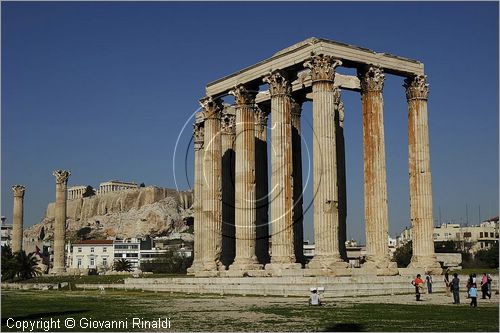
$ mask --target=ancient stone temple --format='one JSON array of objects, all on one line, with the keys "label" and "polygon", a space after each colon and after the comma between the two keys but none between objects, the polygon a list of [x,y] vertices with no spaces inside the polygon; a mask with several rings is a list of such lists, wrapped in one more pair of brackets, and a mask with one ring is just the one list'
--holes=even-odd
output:
[{"label": "ancient stone temple", "polygon": [[[431,179],[427,118],[428,86],[423,64],[417,61],[322,39],[311,38],[281,51],[269,58],[208,84],[194,126],[195,171],[194,182],[195,245],[193,265],[189,271],[197,276],[299,276],[369,274],[398,275],[396,264],[390,260],[387,238],[389,229],[383,111],[384,73],[403,77],[408,105],[408,128],[411,222],[414,230],[412,268],[441,274],[441,269],[434,254],[432,233],[433,227]],[[361,94],[362,110],[349,112],[362,112],[364,175],[364,196],[367,260],[362,268],[350,269],[345,261],[346,205],[345,158],[343,124],[350,114],[344,108],[341,98],[342,90],[356,91]],[[301,143],[301,110],[304,102],[312,102],[313,122],[313,172],[315,257],[305,266],[302,250],[303,230]],[[357,76],[337,74],[337,67],[356,68]],[[234,104],[230,105],[224,101],[228,95],[234,95]],[[270,161],[267,160],[267,139],[271,143]],[[268,185],[267,163],[271,165],[271,181]],[[269,87],[265,90],[258,89],[265,84]],[[270,138],[266,134],[266,128],[270,128]]]}]

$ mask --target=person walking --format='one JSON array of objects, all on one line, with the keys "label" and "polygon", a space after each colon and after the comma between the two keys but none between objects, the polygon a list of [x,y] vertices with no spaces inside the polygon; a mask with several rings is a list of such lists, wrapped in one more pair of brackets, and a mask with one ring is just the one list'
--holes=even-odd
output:
[{"label": "person walking", "polygon": [[472,287],[473,280],[473,276],[474,275],[470,274],[466,284],[467,292],[466,298],[468,299],[469,297],[469,292],[471,285]]},{"label": "person walking", "polygon": [[486,299],[486,297],[488,293],[488,279],[486,273],[483,273],[483,275],[481,279],[481,284],[482,299]]},{"label": "person walking", "polygon": [[457,273],[454,273],[453,275],[454,277],[451,282],[451,289],[453,293],[453,304],[460,304],[459,285],[460,281]]},{"label": "person walking", "polygon": [[477,290],[477,286],[476,284],[472,284],[471,288],[469,290],[469,296],[471,299],[471,301],[470,306],[477,307],[477,298],[478,294]]},{"label": "person walking", "polygon": [[415,287],[415,291],[416,301],[421,301],[421,289],[422,287],[424,282],[423,281],[420,274],[417,274],[416,278],[412,281],[412,285],[416,286]]},{"label": "person walking", "polygon": [[448,298],[451,294],[450,289],[449,270],[446,270],[445,274],[444,275],[445,288],[446,296],[448,296]]},{"label": "person walking", "polygon": [[432,277],[429,272],[428,272],[425,277],[426,281],[427,290],[429,294],[432,294]]}]

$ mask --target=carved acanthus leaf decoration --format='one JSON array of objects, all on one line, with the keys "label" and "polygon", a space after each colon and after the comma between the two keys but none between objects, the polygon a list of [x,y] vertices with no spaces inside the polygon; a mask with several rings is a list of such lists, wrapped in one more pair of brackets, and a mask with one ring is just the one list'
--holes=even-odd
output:
[{"label": "carved acanthus leaf decoration", "polygon": [[238,85],[232,89],[229,93],[235,97],[235,102],[237,106],[249,105],[253,105],[255,102],[255,97],[257,93],[257,92],[253,91],[249,91],[244,85]]},{"label": "carved acanthus leaf decoration", "polygon": [[226,114],[223,114],[221,122],[221,130],[222,134],[234,135],[236,130],[236,116],[232,114]]},{"label": "carved acanthus leaf decoration", "polygon": [[368,66],[370,67],[358,71],[358,77],[360,81],[361,89],[362,92],[373,91],[381,91],[383,90],[385,74],[382,68],[374,66]]},{"label": "carved acanthus leaf decoration", "polygon": [[67,183],[68,179],[71,174],[69,171],[63,170],[56,170],[54,171],[53,172],[53,176],[57,177],[56,178],[56,183],[59,184],[63,184]]},{"label": "carved acanthus leaf decoration", "polygon": [[213,98],[209,96],[204,98],[200,100],[200,105],[202,108],[202,112],[205,120],[206,119],[220,119],[220,113],[223,109],[222,100],[218,98],[217,99],[213,99]]},{"label": "carved acanthus leaf decoration", "polygon": [[255,119],[255,125],[259,125],[263,127],[267,127],[268,115],[269,114],[259,108],[256,108],[254,113]]},{"label": "carved acanthus leaf decoration", "polygon": [[195,150],[199,150],[203,148],[204,142],[204,128],[203,124],[194,124],[193,127],[194,148]]},{"label": "carved acanthus leaf decoration", "polygon": [[427,75],[419,75],[405,79],[403,86],[405,87],[406,91],[406,96],[408,100],[415,99],[427,99],[429,91],[429,85],[427,82]]},{"label": "carved acanthus leaf decoration", "polygon": [[15,197],[23,197],[25,192],[25,186],[21,185],[13,185],[11,188]]},{"label": "carved acanthus leaf decoration", "polygon": [[304,63],[304,67],[311,69],[311,78],[313,82],[318,81],[329,81],[333,82],[335,77],[336,67],[341,66],[342,62],[336,59],[331,56],[325,55],[319,54],[321,55],[315,55],[305,62]]},{"label": "carved acanthus leaf decoration", "polygon": [[271,96],[286,95],[290,95],[292,90],[291,84],[286,75],[286,73],[280,70],[272,72],[265,77],[264,77],[263,81],[269,84],[269,91]]}]

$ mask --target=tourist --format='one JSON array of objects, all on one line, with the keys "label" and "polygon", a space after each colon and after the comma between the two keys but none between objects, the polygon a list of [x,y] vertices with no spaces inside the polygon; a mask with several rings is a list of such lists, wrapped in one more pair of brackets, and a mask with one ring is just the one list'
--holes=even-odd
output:
[{"label": "tourist", "polygon": [[431,294],[432,294],[432,275],[431,277],[430,273],[427,273],[425,278],[426,280],[426,284],[428,293]]},{"label": "tourist", "polygon": [[453,275],[454,277],[451,282],[451,290],[453,293],[453,304],[460,304],[459,287],[459,283],[460,281],[457,273],[454,273]]},{"label": "tourist", "polygon": [[421,298],[421,289],[423,285],[424,282],[423,281],[420,274],[417,274],[416,278],[412,281],[412,285],[416,286],[415,287],[415,291],[416,301],[421,301],[420,296]]},{"label": "tourist", "polygon": [[321,302],[319,294],[317,293],[317,289],[313,289],[310,296],[309,301],[309,305],[316,306],[320,306],[321,304]]},{"label": "tourist", "polygon": [[487,290],[488,298],[491,299],[492,291],[492,279],[490,274],[487,274]]},{"label": "tourist", "polygon": [[445,275],[444,273],[444,277],[446,296],[450,297],[449,296],[451,295],[450,288],[449,271],[450,270],[446,270]]},{"label": "tourist", "polygon": [[469,296],[471,299],[471,301],[470,306],[477,307],[477,298],[478,294],[477,290],[477,286],[476,284],[472,284],[469,290]]},{"label": "tourist", "polygon": [[482,299],[486,299],[486,297],[488,293],[488,279],[486,273],[483,273],[483,275],[481,281],[481,285]]}]

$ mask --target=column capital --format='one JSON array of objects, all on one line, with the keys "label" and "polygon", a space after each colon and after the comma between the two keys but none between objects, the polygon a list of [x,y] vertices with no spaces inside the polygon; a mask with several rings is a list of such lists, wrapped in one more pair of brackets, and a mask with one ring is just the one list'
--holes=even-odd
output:
[{"label": "column capital", "polygon": [[71,173],[69,171],[63,170],[56,170],[54,171],[53,172],[53,176],[57,177],[56,178],[56,183],[59,184],[66,184]]},{"label": "column capital", "polygon": [[375,91],[380,92],[383,90],[385,74],[382,68],[375,66],[368,66],[359,70],[357,75],[359,79],[362,93],[370,91]]},{"label": "column capital", "polygon": [[292,117],[301,117],[302,108],[302,104],[301,102],[297,102],[297,100],[292,98],[291,109],[291,113]]},{"label": "column capital", "polygon": [[327,81],[334,82],[336,67],[343,65],[341,61],[336,59],[331,56],[320,54],[318,55],[314,55],[306,61],[304,63],[304,67],[311,69],[311,77],[313,82],[320,81]]},{"label": "column capital", "polygon": [[222,134],[231,135],[235,135],[236,125],[236,116],[233,114],[226,113],[222,115],[221,128],[221,132]]},{"label": "column capital", "polygon": [[259,108],[256,108],[254,113],[255,121],[255,125],[258,125],[263,127],[267,127],[268,115],[269,114],[265,111]]},{"label": "column capital", "polygon": [[264,82],[269,84],[269,90],[271,97],[283,95],[287,96],[291,96],[292,87],[287,75],[284,71],[280,70],[270,72],[267,76],[266,75],[263,79]]},{"label": "column capital", "polygon": [[204,143],[204,128],[203,124],[199,123],[193,125],[193,129],[194,147],[195,151],[203,149]]},{"label": "column capital", "polygon": [[220,119],[220,114],[223,108],[222,101],[221,99],[217,98],[215,99],[210,96],[200,99],[199,103],[203,110],[202,111],[204,119]]},{"label": "column capital", "polygon": [[25,186],[21,185],[13,185],[11,188],[13,192],[15,198],[16,197],[23,197],[25,192]]},{"label": "column capital", "polygon": [[257,94],[257,92],[248,90],[244,85],[241,84],[236,86],[228,93],[235,97],[235,100],[236,106],[253,105],[255,102],[255,98]]},{"label": "column capital", "polygon": [[407,100],[420,99],[426,100],[428,97],[429,89],[429,85],[427,82],[427,75],[416,75],[418,76],[409,77],[405,79],[403,86],[405,87]]}]

